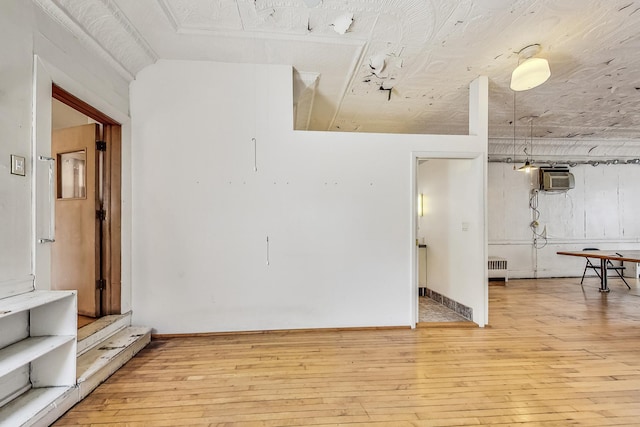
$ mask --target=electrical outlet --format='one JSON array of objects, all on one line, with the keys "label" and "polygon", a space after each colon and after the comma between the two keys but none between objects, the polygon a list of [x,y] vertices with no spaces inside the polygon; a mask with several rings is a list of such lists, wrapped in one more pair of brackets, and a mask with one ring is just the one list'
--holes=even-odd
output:
[{"label": "electrical outlet", "polygon": [[11,155],[11,174],[22,176],[25,176],[26,173],[25,168],[25,157],[23,157],[15,155]]}]

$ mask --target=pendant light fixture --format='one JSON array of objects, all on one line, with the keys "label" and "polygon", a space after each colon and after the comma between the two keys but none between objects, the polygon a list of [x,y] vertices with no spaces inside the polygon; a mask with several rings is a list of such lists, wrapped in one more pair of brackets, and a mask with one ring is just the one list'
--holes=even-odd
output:
[{"label": "pendant light fixture", "polygon": [[[526,146],[526,139],[525,142],[525,153],[527,154],[525,164],[517,170],[522,172],[529,173],[533,170],[539,169],[533,163],[533,131],[532,133],[534,116],[529,117],[530,125],[530,149],[531,150],[527,151]],[[528,159],[531,154],[531,161]]]},{"label": "pendant light fixture", "polygon": [[[513,115],[513,129],[514,159],[515,160],[516,128],[516,92],[528,90],[536,87],[547,81],[551,75],[549,65],[547,59],[534,57],[540,52],[540,44],[532,44],[523,48],[518,52],[519,60],[519,64],[512,73],[510,87],[514,92]],[[530,162],[529,156],[532,156],[533,146],[533,134],[532,130],[534,117],[530,115],[530,152],[527,151],[525,138],[525,149],[526,157],[525,164],[517,170],[528,173],[532,170],[537,169],[533,164],[533,158]]]},{"label": "pendant light fixture", "polygon": [[530,160],[526,160],[525,164],[518,169],[518,171],[529,173],[533,170],[537,169],[537,167],[533,165],[528,161]]},{"label": "pendant light fixture", "polygon": [[533,44],[523,48],[518,52],[519,58],[519,64],[516,69],[512,72],[510,88],[515,91],[522,91],[534,88],[542,84],[547,81],[551,74],[549,64],[547,60],[543,58],[535,57],[540,51],[540,44]]}]

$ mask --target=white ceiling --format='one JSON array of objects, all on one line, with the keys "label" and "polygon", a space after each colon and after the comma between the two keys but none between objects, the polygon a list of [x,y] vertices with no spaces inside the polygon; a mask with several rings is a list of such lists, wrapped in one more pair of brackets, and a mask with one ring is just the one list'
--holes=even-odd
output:
[{"label": "white ceiling", "polygon": [[[548,139],[559,155],[566,148],[557,140],[613,140],[621,155],[639,155],[640,113],[640,0],[215,0],[33,0],[131,80],[143,68],[159,59],[209,60],[231,62],[292,64],[296,71],[296,129],[403,133],[464,134],[468,132],[468,83],[481,74],[490,78],[490,138],[513,138],[513,93],[509,88],[510,73],[518,63],[518,51],[531,43],[541,44],[540,56],[549,59],[552,76],[543,86],[517,94],[518,134],[529,136],[530,128],[524,116],[534,116],[533,135]],[[353,21],[344,34],[336,30],[352,17]]]}]

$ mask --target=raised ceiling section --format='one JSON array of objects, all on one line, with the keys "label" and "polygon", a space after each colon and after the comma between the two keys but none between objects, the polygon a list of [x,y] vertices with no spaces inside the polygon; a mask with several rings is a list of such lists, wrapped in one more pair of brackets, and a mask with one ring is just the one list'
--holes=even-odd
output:
[{"label": "raised ceiling section", "polygon": [[530,137],[530,128],[519,119],[523,116],[535,116],[534,137],[561,139],[588,139],[635,140],[640,132],[640,34],[640,0],[391,0],[35,0],[38,4],[113,63],[115,67],[132,76],[159,58],[254,63],[286,63],[298,70],[295,126],[299,129],[402,133],[464,134],[468,132],[468,84],[480,74],[490,77],[490,137],[508,139],[513,137],[514,96],[509,87],[510,74],[518,63],[518,50],[533,43],[541,44],[541,56],[549,60],[552,73],[550,80],[536,89],[516,94],[517,137]]}]

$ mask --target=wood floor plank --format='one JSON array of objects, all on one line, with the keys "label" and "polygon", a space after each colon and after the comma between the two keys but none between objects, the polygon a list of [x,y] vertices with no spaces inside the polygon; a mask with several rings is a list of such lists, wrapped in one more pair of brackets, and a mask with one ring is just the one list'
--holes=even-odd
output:
[{"label": "wood floor plank", "polygon": [[632,290],[616,287],[608,294],[599,294],[596,283],[579,286],[579,279],[510,280],[505,286],[490,287],[489,328],[454,328],[292,331],[157,339],[55,424],[59,426],[167,426],[186,425],[271,427],[276,426],[450,426],[473,425],[598,426],[637,425],[640,414],[640,286],[632,282]]}]

